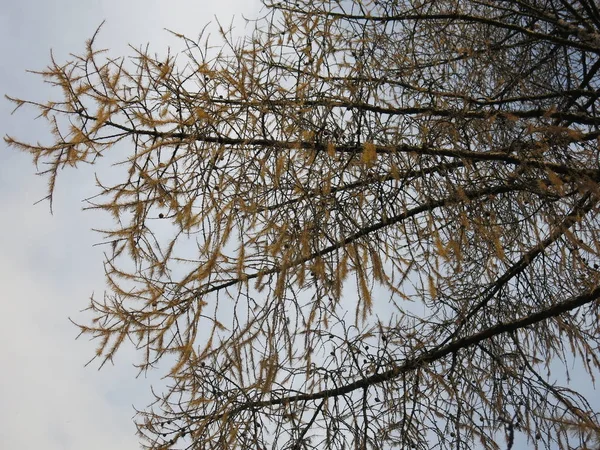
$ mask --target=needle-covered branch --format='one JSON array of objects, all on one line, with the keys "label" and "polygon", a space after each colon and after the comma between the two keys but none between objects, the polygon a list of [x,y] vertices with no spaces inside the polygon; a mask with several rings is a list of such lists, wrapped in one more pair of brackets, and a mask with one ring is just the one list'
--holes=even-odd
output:
[{"label": "needle-covered branch", "polygon": [[[520,439],[531,440],[537,448],[589,448],[600,431],[597,414],[581,392],[554,384],[548,370],[574,363],[593,378],[598,371],[600,258],[599,185],[600,11],[591,1],[532,0],[472,1],[381,0],[323,1],[269,2],[252,35],[236,42],[221,28],[221,46],[213,46],[205,29],[197,40],[182,36],[183,53],[156,57],[148,48],[133,49],[131,58],[113,58],[98,48],[101,32],[95,34],[82,53],[37,73],[56,88],[60,99],[46,102],[8,97],[17,107],[35,107],[50,126],[50,141],[38,144],[7,136],[6,143],[29,153],[48,180],[50,201],[61,170],[85,163],[97,164],[96,193],[87,207],[108,212],[115,226],[97,231],[106,239],[106,294],[90,302],[91,321],[77,320],[82,333],[99,340],[96,356],[104,364],[129,341],[141,352],[140,370],[167,369],[170,386],[139,416],[138,429],[147,448],[422,448],[510,448]],[[117,166],[104,166],[101,156],[118,157]]]}]

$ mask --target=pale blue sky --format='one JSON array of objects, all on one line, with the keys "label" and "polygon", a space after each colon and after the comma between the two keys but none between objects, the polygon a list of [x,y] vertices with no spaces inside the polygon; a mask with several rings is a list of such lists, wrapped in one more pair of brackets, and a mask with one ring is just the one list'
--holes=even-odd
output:
[{"label": "pale blue sky", "polygon": [[[28,155],[21,154],[2,143],[0,149],[0,306],[2,320],[0,337],[0,448],[8,450],[42,449],[47,450],[127,450],[140,448],[132,419],[133,405],[143,409],[150,401],[149,383],[134,379],[137,373],[131,364],[138,359],[130,350],[119,354],[115,364],[97,372],[95,365],[83,368],[94,352],[95,344],[85,339],[74,341],[77,331],[67,317],[77,319],[93,291],[101,295],[104,287],[101,247],[91,247],[102,239],[89,229],[97,223],[99,215],[81,211],[81,200],[93,192],[92,168],[63,173],[58,185],[53,216],[49,214],[47,203],[32,205],[45,195],[45,179],[38,177]],[[162,53],[170,44],[175,51],[182,45],[163,29],[167,28],[195,38],[205,24],[218,18],[227,25],[235,15],[239,32],[244,34],[244,23],[240,16],[257,17],[261,5],[258,0],[185,1],[131,0],[124,2],[114,0],[60,1],[21,0],[3,2],[0,14],[0,91],[9,95],[42,101],[49,98],[50,89],[38,76],[24,73],[26,69],[41,70],[49,63],[49,50],[53,50],[58,61],[65,60],[70,52],[78,53],[101,22],[107,19],[97,44],[111,50],[112,57],[130,54],[127,43],[138,47],[150,42],[154,51]],[[1,132],[32,141],[47,139],[48,130],[44,121],[33,121],[34,112],[25,110],[11,116],[12,106],[2,98],[0,102]]]},{"label": "pale blue sky", "polygon": [[[46,180],[36,176],[30,157],[0,144],[0,310],[3,321],[0,332],[0,449],[15,450],[43,449],[48,450],[127,450],[139,448],[132,417],[134,413],[132,405],[143,409],[151,400],[149,383],[134,379],[138,372],[131,365],[139,358],[129,349],[118,354],[115,366],[106,365],[101,372],[94,365],[83,367],[93,354],[95,344],[86,340],[73,341],[78,331],[67,319],[84,317],[78,312],[87,306],[87,299],[94,291],[101,295],[104,287],[101,247],[91,247],[102,238],[89,229],[98,226],[99,215],[81,211],[82,200],[94,192],[90,177],[94,168],[63,173],[57,188],[53,217],[49,213],[47,203],[32,205],[45,195]],[[0,85],[2,93],[30,99],[46,100],[52,91],[37,76],[25,73],[26,69],[42,69],[48,64],[51,47],[58,61],[64,60],[70,52],[78,53],[101,22],[107,19],[97,44],[111,50],[112,57],[130,54],[129,43],[136,47],[150,42],[154,51],[161,53],[170,45],[177,51],[181,44],[163,29],[167,28],[194,37],[215,15],[226,24],[235,16],[257,17],[260,7],[259,0],[184,1],[132,0],[121,2],[115,0],[59,1],[23,0],[14,3],[6,0],[0,13]],[[32,141],[48,137],[46,123],[33,120],[34,112],[25,110],[11,116],[12,105],[0,99],[1,132]],[[244,34],[243,21],[237,20],[239,34]],[[574,371],[574,380],[579,386],[581,375]],[[158,382],[158,372],[151,381]],[[590,396],[598,395],[590,389]]]}]

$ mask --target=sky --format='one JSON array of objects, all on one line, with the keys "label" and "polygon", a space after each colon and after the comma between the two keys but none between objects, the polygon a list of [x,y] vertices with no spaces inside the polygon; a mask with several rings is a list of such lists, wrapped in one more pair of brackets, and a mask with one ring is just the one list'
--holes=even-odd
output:
[{"label": "sky", "polygon": [[[61,173],[51,216],[47,202],[34,203],[46,196],[46,179],[38,176],[30,157],[0,142],[0,305],[2,321],[0,329],[0,448],[8,450],[44,449],[49,450],[127,450],[140,448],[133,421],[134,406],[143,409],[152,401],[149,382],[160,383],[159,374],[150,374],[149,380],[136,379],[138,372],[131,364],[139,359],[130,349],[117,354],[114,365],[107,365],[99,372],[95,363],[85,366],[95,351],[95,343],[85,338],[75,340],[79,330],[68,319],[85,321],[82,313],[92,292],[101,295],[104,290],[102,247],[92,246],[102,238],[91,230],[102,218],[90,211],[82,211],[82,200],[93,193],[93,167]],[[51,48],[58,61],[65,61],[71,53],[79,53],[102,21],[106,21],[97,42],[114,57],[132,54],[127,44],[139,47],[149,43],[158,54],[165,54],[168,47],[177,52],[182,46],[165,28],[195,38],[207,22],[215,23],[215,16],[226,25],[233,20],[239,35],[250,31],[241,17],[256,18],[261,8],[259,0],[186,1],[132,0],[88,0],[81,2],[70,0],[21,0],[17,2],[3,2],[0,11],[0,88],[2,94],[42,101],[51,98],[51,89],[38,77],[25,71],[43,69],[49,64]],[[46,123],[36,119],[32,110],[20,110],[11,116],[12,105],[2,97],[0,101],[0,132],[30,141],[46,140],[49,135]]]},{"label": "sky", "polygon": [[[108,364],[99,372],[96,362],[84,367],[94,353],[95,343],[83,338],[75,341],[78,331],[68,319],[86,321],[82,313],[92,292],[101,297],[104,288],[103,247],[94,246],[102,237],[90,230],[104,219],[91,211],[82,211],[83,199],[93,194],[93,166],[61,173],[54,201],[54,215],[50,214],[47,202],[35,203],[46,195],[46,179],[38,176],[29,156],[8,148],[0,140],[0,312],[2,319],[0,330],[0,449],[13,450],[43,449],[48,450],[127,450],[140,448],[133,421],[134,406],[143,410],[152,400],[149,384],[160,383],[160,373],[151,373],[148,380],[136,379],[138,372],[131,364],[140,358],[129,349],[119,352],[113,365]],[[150,43],[153,51],[164,55],[169,45],[176,52],[182,44],[164,29],[169,29],[194,38],[207,23],[218,19],[227,25],[234,17],[238,35],[245,33],[243,17],[258,17],[261,5],[258,0],[185,1],[131,0],[88,0],[81,2],[70,0],[21,0],[17,2],[4,2],[0,11],[0,86],[2,94],[43,101],[53,95],[38,75],[28,74],[26,70],[42,70],[49,62],[51,48],[58,61],[65,61],[70,53],[79,53],[102,21],[106,21],[97,42],[115,57],[132,54],[128,44],[138,47]],[[11,116],[12,104],[0,98],[0,132],[33,142],[48,139],[48,128],[32,111],[23,109]],[[579,384],[579,374],[574,372],[574,381]],[[590,391],[590,398],[598,393]]]}]

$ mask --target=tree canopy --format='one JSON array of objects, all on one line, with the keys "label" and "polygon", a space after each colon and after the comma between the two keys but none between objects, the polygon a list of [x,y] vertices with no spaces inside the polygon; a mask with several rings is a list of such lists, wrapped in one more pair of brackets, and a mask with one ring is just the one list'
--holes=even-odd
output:
[{"label": "tree canopy", "polygon": [[574,364],[593,379],[599,368],[600,246],[600,139],[600,9],[593,0],[283,0],[266,6],[251,36],[237,41],[223,28],[216,48],[205,31],[196,39],[180,36],[185,49],[180,54],[157,56],[145,47],[119,59],[98,48],[101,32],[88,41],[84,52],[63,63],[55,60],[39,74],[60,92],[60,100],[44,102],[9,97],[16,105],[37,107],[52,131],[50,143],[32,143],[7,135],[6,143],[30,153],[48,180],[50,205],[59,171],[118,152],[121,163],[96,173],[97,195],[87,202],[114,217],[114,228],[99,230],[105,238],[107,293],[90,301],[91,321],[79,324],[82,333],[99,340],[96,356],[104,365],[126,341],[139,349],[141,371],[168,365],[169,386],[136,418],[141,440],[148,448],[429,449],[512,448],[519,436],[535,448],[591,448],[600,432],[599,412],[572,386],[557,384],[554,379]]}]

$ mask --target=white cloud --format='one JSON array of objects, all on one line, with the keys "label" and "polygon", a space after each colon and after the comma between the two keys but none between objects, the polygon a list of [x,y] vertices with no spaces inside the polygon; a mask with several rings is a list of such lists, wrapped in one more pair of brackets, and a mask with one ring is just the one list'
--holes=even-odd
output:
[{"label": "white cloud", "polygon": [[[45,195],[46,179],[33,176],[35,169],[27,156],[0,145],[0,310],[2,319],[0,330],[0,448],[10,450],[46,449],[124,450],[139,448],[132,419],[134,412],[132,404],[143,409],[150,401],[149,381],[157,381],[158,374],[152,374],[154,380],[134,379],[138,372],[130,365],[139,359],[130,349],[117,356],[116,365],[97,371],[95,365],[83,367],[93,354],[95,344],[86,340],[74,341],[77,331],[67,317],[81,318],[79,311],[87,306],[88,298],[93,291],[100,295],[104,286],[101,248],[91,246],[102,238],[89,230],[97,224],[98,214],[81,211],[82,199],[93,192],[93,168],[63,173],[58,185],[54,216],[49,215],[47,204],[32,205]],[[63,0],[53,2],[23,0],[4,5],[0,23],[5,25],[0,31],[0,85],[5,93],[43,101],[52,93],[39,77],[25,74],[24,69],[43,69],[49,62],[49,49],[53,48],[57,61],[65,60],[71,51],[77,54],[102,20],[107,20],[98,41],[99,45],[111,49],[111,56],[132,54],[127,44],[137,47],[148,42],[160,53],[170,45],[176,50],[181,44],[163,28],[195,36],[216,14],[227,24],[234,13],[256,16],[260,4],[241,0],[222,0],[218,2],[139,0],[120,2],[113,0],[78,2]],[[12,106],[0,101],[2,131],[32,141],[48,139],[47,127],[28,111],[9,116]]]}]

